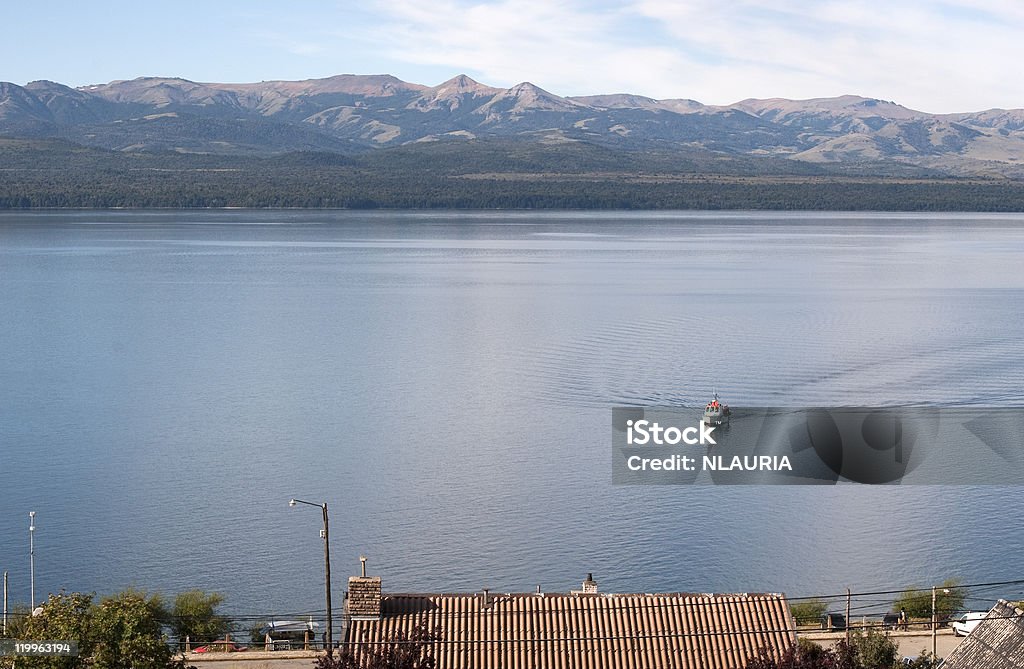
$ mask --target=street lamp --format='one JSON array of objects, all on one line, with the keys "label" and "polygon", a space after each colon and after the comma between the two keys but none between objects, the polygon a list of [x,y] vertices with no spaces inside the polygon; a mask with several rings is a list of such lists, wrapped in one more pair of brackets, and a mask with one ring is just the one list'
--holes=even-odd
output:
[{"label": "street lamp", "polygon": [[35,589],[34,566],[34,529],[35,531],[34,519],[36,514],[33,510],[29,512],[30,524],[29,530],[30,544],[30,561],[31,603],[31,610],[35,612]]},{"label": "street lamp", "polygon": [[333,638],[331,592],[330,560],[329,545],[329,527],[328,506],[326,502],[317,504],[293,498],[289,502],[289,506],[294,507],[298,504],[302,504],[322,508],[323,524],[322,537],[324,541],[325,576],[326,614],[326,623],[327,627],[326,634],[326,651],[329,658],[333,653]]},{"label": "street lamp", "polygon": [[[937,590],[936,586],[932,586],[932,618],[931,622],[932,654],[933,657],[937,655]],[[943,588],[942,592],[945,594],[949,594],[951,590],[947,588]]]}]

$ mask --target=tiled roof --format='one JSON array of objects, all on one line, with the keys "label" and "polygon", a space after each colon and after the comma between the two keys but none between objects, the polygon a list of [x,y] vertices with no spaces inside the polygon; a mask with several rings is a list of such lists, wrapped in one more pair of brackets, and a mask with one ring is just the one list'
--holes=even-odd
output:
[{"label": "tiled roof", "polygon": [[491,594],[485,606],[483,595],[384,595],[380,620],[350,620],[345,639],[360,653],[371,643],[394,639],[397,632],[408,635],[419,623],[440,632],[442,640],[433,647],[438,669],[592,669],[619,668],[740,669],[764,647],[777,654],[795,643],[786,600],[781,595],[609,594]]},{"label": "tiled roof", "polygon": [[946,658],[943,669],[1024,669],[1024,612],[1001,599],[978,625]]}]

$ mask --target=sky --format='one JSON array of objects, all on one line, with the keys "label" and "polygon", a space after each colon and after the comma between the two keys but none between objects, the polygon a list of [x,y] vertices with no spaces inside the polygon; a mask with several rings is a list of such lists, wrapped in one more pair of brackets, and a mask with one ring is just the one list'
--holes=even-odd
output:
[{"label": "sky", "polygon": [[357,3],[327,0],[126,2],[60,2],[12,3],[2,9],[5,37],[0,43],[0,80],[21,84],[43,78],[75,86],[146,76],[178,76],[197,81],[226,82],[316,78],[339,74],[391,74],[410,82],[434,85],[462,72],[488,85],[507,87],[526,80],[562,96],[629,92],[656,98],[689,98],[708,104],[726,104],[750,97],[810,98],[854,94],[887,100],[932,113],[1024,107],[1024,2],[1017,0],[515,0],[363,0]]}]

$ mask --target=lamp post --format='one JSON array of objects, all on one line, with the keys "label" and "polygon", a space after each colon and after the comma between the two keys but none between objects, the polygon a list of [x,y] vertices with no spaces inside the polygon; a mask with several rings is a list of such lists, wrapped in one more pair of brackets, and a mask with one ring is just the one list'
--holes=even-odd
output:
[{"label": "lamp post", "polygon": [[326,613],[326,650],[328,658],[333,656],[333,638],[331,592],[330,560],[329,545],[329,525],[328,506],[326,502],[319,504],[293,498],[289,502],[289,506],[295,507],[298,503],[321,508],[323,519],[322,537],[324,541],[325,581]]},{"label": "lamp post", "polygon": [[[931,623],[932,651],[933,657],[937,655],[937,591],[936,586],[932,586],[932,618]],[[950,589],[944,587],[942,591],[945,595],[950,593]]]},{"label": "lamp post", "polygon": [[30,544],[30,566],[31,610],[35,612],[35,590],[34,567],[34,529],[35,531],[34,519],[36,514],[33,510],[29,512],[30,524],[29,530]]}]

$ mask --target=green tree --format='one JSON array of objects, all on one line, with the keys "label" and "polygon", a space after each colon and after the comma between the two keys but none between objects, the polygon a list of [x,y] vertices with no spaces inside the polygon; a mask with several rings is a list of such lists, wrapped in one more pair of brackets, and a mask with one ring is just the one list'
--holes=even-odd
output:
[{"label": "green tree", "polygon": [[888,669],[895,666],[901,658],[897,644],[887,635],[876,630],[869,629],[866,633],[859,633],[851,635],[850,642],[855,651],[855,655],[860,665],[866,669]]},{"label": "green tree", "polygon": [[92,655],[94,646],[91,625],[92,596],[80,593],[50,595],[46,602],[41,605],[39,614],[28,616],[26,625],[22,631],[26,640],[47,640],[78,641],[78,657],[32,657],[18,658],[18,666],[33,669],[76,669],[87,665],[86,659]]},{"label": "green tree", "polygon": [[[833,649],[827,649],[801,638],[796,645],[790,648],[777,658],[767,649],[762,649],[758,657],[748,662],[745,669],[905,669],[906,665],[902,664],[897,645],[886,635],[878,632],[870,632],[866,634],[854,634],[849,642],[844,639],[839,641]],[[924,654],[910,665],[914,669],[933,669],[938,665],[934,657]]]},{"label": "green tree", "polygon": [[791,613],[797,625],[817,624],[827,610],[827,603],[819,599],[811,599],[791,604]]},{"label": "green tree", "polygon": [[[960,586],[960,579],[951,578],[945,580],[941,585],[936,587],[936,613],[940,621],[947,620],[958,611],[962,610],[968,591]],[[894,610],[898,611],[903,607],[909,617],[930,620],[932,613],[932,588],[925,589],[912,587],[905,590],[894,602]]]},{"label": "green tree", "polygon": [[893,603],[894,610],[897,611],[904,609],[908,617],[915,618],[930,618],[931,614],[931,597],[930,590],[925,590],[913,587],[904,590]]},{"label": "green tree", "polygon": [[130,590],[94,603],[92,595],[77,593],[53,595],[41,605],[39,614],[28,617],[23,638],[30,640],[64,640],[77,642],[78,657],[18,657],[17,669],[77,669],[87,667],[91,669],[184,669],[183,660],[176,660],[162,633],[162,599]]},{"label": "green tree", "polygon": [[939,666],[940,660],[938,657],[926,652],[922,652],[920,655],[908,664],[903,664],[900,669],[933,669]]},{"label": "green tree", "polygon": [[211,641],[219,638],[229,631],[230,625],[229,619],[217,613],[216,609],[225,600],[220,593],[207,593],[201,590],[191,590],[179,594],[175,599],[171,616],[171,629],[180,642],[188,637],[193,641]]},{"label": "green tree", "polygon": [[95,641],[95,651],[92,658],[95,669],[184,669],[184,660],[174,658],[175,654],[167,644],[161,621],[165,614],[162,599],[156,595],[148,597],[144,594],[130,590],[102,600],[92,611],[92,631]]},{"label": "green tree", "polygon": [[265,642],[266,635],[264,631],[268,623],[264,620],[260,620],[251,625],[249,629],[249,634],[250,644],[254,646],[262,646]]},{"label": "green tree", "polygon": [[762,648],[758,656],[747,663],[745,669],[841,669],[834,652],[801,638],[797,644],[784,651],[779,658],[766,648]]}]

